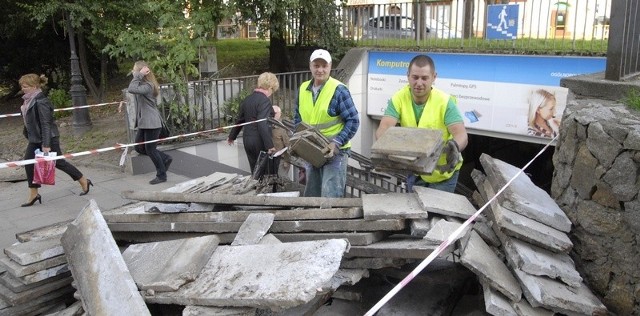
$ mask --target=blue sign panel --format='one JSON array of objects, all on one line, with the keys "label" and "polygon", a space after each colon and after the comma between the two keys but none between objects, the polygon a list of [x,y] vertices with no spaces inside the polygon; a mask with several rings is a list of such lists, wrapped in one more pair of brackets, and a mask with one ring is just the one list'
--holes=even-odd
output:
[{"label": "blue sign panel", "polygon": [[487,16],[486,39],[517,39],[518,27],[519,6],[516,3],[511,5],[488,5]]}]

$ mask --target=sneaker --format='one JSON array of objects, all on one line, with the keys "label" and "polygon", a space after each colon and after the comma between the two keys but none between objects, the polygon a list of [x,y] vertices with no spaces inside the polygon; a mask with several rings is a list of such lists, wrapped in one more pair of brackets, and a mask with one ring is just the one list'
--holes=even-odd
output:
[{"label": "sneaker", "polygon": [[149,181],[149,184],[153,185],[158,184],[164,182],[168,181],[166,180],[168,179],[162,179],[157,177]]},{"label": "sneaker", "polygon": [[165,171],[168,171],[171,164],[173,160],[171,156],[167,156],[169,157],[165,160],[163,162],[165,166]]}]

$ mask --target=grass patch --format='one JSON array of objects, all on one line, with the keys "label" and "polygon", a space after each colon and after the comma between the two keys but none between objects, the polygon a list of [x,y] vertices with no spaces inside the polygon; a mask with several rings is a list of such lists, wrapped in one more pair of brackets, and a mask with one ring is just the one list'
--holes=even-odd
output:
[{"label": "grass patch", "polygon": [[640,90],[636,89],[630,89],[622,100],[622,104],[623,103],[627,106],[633,109],[640,111]]},{"label": "grass patch", "polygon": [[217,40],[214,44],[216,48],[218,67],[220,73],[220,77],[237,76],[255,75],[268,70],[269,50],[269,42],[264,40],[229,39]]}]

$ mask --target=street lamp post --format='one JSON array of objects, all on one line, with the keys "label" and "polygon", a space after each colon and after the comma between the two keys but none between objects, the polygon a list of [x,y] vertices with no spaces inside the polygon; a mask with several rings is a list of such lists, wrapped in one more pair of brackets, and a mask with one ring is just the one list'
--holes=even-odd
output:
[{"label": "street lamp post", "polygon": [[[67,23],[71,55],[70,59],[71,67],[71,81],[70,94],[72,99],[72,103],[74,107],[82,106],[87,104],[86,91],[85,87],[83,85],[83,79],[80,70],[79,59],[76,53],[75,40],[75,34],[71,20],[71,14],[68,15]],[[73,132],[76,135],[81,135],[90,130],[92,125],[89,114],[88,108],[73,109],[73,122],[72,120]]]}]

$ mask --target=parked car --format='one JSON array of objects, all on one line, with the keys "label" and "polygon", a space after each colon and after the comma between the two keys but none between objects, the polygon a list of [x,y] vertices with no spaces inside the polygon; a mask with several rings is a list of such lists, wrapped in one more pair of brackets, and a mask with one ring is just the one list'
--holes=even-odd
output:
[{"label": "parked car", "polygon": [[[405,16],[395,15],[383,15],[385,16],[374,17],[370,18],[363,28],[363,39],[396,39],[415,38],[415,32],[416,28],[413,18]],[[461,32],[452,30],[445,24],[433,19],[428,19],[425,21],[426,31],[426,36],[433,38],[462,38]]]}]

